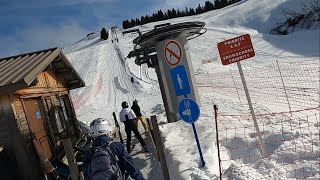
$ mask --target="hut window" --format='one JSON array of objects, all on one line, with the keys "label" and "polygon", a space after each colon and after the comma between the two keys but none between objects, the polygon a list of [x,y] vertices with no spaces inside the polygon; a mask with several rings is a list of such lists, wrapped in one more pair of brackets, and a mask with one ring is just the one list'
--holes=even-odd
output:
[{"label": "hut window", "polygon": [[74,128],[76,125],[74,121],[73,119],[72,121],[73,116],[72,115],[72,109],[69,99],[68,95],[64,95],[66,96],[61,96],[59,97],[60,101],[60,105],[63,113],[64,118],[65,117],[68,129],[70,134],[75,134],[75,130]]},{"label": "hut window", "polygon": [[49,110],[52,106],[51,100],[50,100],[48,96],[45,100],[46,102],[47,107]]},{"label": "hut window", "polygon": [[64,116],[67,121],[70,117],[69,113],[70,113],[69,109],[67,105],[66,98],[64,97],[60,97],[60,102]]}]

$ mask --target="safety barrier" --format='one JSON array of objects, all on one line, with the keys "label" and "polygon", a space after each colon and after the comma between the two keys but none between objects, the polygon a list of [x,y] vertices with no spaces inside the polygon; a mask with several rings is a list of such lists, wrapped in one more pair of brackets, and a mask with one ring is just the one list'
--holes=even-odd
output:
[{"label": "safety barrier", "polygon": [[[196,79],[199,92],[216,99],[237,99],[238,101],[232,101],[239,111],[245,114],[228,114],[229,110],[221,109],[219,113],[217,108],[215,109],[216,129],[216,135],[218,151],[218,156],[220,167],[220,179],[265,179],[269,178],[284,179],[320,179],[320,166],[319,162],[320,152],[320,71],[320,62],[318,58],[309,60],[290,62],[275,62],[260,68],[247,67],[244,73],[251,99],[253,103],[254,110],[262,141],[262,146],[259,140],[259,136],[255,127],[252,115],[248,112],[242,111],[248,109],[247,101],[238,70],[231,70],[226,72],[208,73],[197,74]],[[266,156],[264,157],[261,152],[261,147],[266,147]]]},{"label": "safety barrier", "polygon": [[[319,72],[320,64],[319,59],[313,59],[311,60],[291,62],[290,63],[277,61],[262,68],[257,68],[244,71],[245,78],[247,83],[251,98],[254,103],[262,103],[265,105],[272,105],[286,108],[291,111],[313,107],[318,107],[320,98],[319,94],[320,90],[320,70]],[[239,72],[236,70],[226,72],[201,74],[196,76],[197,85],[200,91],[210,93],[214,96],[225,96],[237,98],[241,104],[246,104],[246,98]]]},{"label": "safety barrier", "polygon": [[221,179],[264,179],[268,177],[273,178],[285,179],[292,178],[297,179],[320,178],[319,163],[320,151],[320,112],[320,108],[315,108],[311,109],[301,110],[295,112],[262,114],[256,116],[262,136],[263,141],[267,149],[267,157],[263,158],[259,150],[259,145],[253,122],[250,115],[229,115],[217,114],[216,122],[217,126],[217,136],[219,147],[219,154],[228,154],[219,158],[221,174]]}]

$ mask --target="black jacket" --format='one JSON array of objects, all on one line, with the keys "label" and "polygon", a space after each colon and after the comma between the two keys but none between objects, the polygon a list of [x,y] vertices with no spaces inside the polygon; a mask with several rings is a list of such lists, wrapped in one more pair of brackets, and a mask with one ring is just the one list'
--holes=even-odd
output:
[{"label": "black jacket", "polygon": [[136,115],[138,117],[142,116],[140,108],[138,104],[134,102],[131,108],[134,112]]},{"label": "black jacket", "polygon": [[[126,172],[132,178],[135,180],[144,180],[144,179],[141,173],[135,166],[132,158],[121,143],[116,141],[112,143],[111,142],[110,147],[112,151],[119,159],[118,164],[121,170]],[[91,151],[89,149],[84,155],[83,164],[84,180],[89,180],[90,176],[88,170],[91,159],[93,155]],[[108,137],[109,136],[103,135],[98,137],[94,140],[93,144],[97,143],[102,144],[107,143],[112,140]]]}]

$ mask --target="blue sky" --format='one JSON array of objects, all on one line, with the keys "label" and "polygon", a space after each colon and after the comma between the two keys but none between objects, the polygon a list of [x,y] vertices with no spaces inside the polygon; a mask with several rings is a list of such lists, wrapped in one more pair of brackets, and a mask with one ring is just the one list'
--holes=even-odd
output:
[{"label": "blue sky", "polygon": [[91,32],[100,31],[102,27],[109,28],[115,25],[121,27],[123,20],[140,17],[142,15],[151,14],[159,9],[166,10],[170,8],[177,8],[184,9],[185,6],[195,8],[199,3],[204,4],[205,0],[0,0],[0,58],[27,52],[59,46],[65,46],[81,39]]}]

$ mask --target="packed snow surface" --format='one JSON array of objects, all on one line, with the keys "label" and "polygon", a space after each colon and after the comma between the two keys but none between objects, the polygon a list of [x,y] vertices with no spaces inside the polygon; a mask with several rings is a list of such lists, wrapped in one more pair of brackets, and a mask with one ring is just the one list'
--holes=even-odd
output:
[{"label": "packed snow surface", "polygon": [[[268,34],[272,28],[286,20],[281,10],[287,9],[300,11],[302,1],[292,0],[244,0],[236,4],[224,8],[193,16],[172,19],[160,22],[151,23],[137,27],[143,32],[150,30],[157,24],[169,22],[172,24],[191,21],[202,21],[206,23],[207,32],[203,35],[188,42],[194,71],[196,75],[197,87],[200,95],[201,113],[199,120],[195,123],[206,165],[203,169],[199,164],[199,155],[191,125],[181,121],[160,125],[171,179],[214,179],[219,177],[219,168],[215,120],[213,104],[218,106],[220,156],[222,160],[223,172],[223,178],[236,179],[293,179],[320,178],[319,155],[319,112],[320,96],[319,92],[320,62],[319,29],[307,30],[298,30],[285,36]],[[122,35],[121,29],[117,29],[117,33],[110,32],[109,40],[101,41],[98,33],[94,33],[64,49],[66,54],[86,83],[86,87],[72,91],[72,98],[78,119],[88,124],[94,119],[100,117],[108,118],[113,122],[112,112],[118,114],[121,108],[121,101],[128,101],[131,106],[133,100],[137,99],[146,117],[157,115],[159,122],[166,122],[166,118],[160,91],[155,71],[145,64],[140,67],[135,64],[134,59],[125,58],[135,45],[131,42],[138,34],[128,34]],[[262,158],[257,140],[257,134],[254,128],[248,105],[240,79],[236,63],[224,66],[221,63],[216,43],[245,34],[250,34],[256,56],[240,62],[248,80],[247,84],[256,114],[269,114],[257,118],[263,138],[267,143],[268,157]],[[272,75],[280,72],[267,68],[278,67],[277,63],[288,72],[294,72],[283,81],[291,83],[286,93],[297,92],[287,99],[283,91],[281,79]],[[289,108],[298,112],[287,115],[272,113],[288,112]],[[230,87],[235,94],[228,94],[225,88]],[[302,79],[292,78],[300,71]],[[232,82],[232,75],[239,80]],[[239,150],[231,150],[236,146],[240,146]],[[294,102],[288,107],[292,98]],[[247,146],[241,148],[241,143]],[[133,76],[134,82],[130,82]],[[152,179],[156,179],[153,174]],[[304,109],[313,109],[308,111]]]}]

